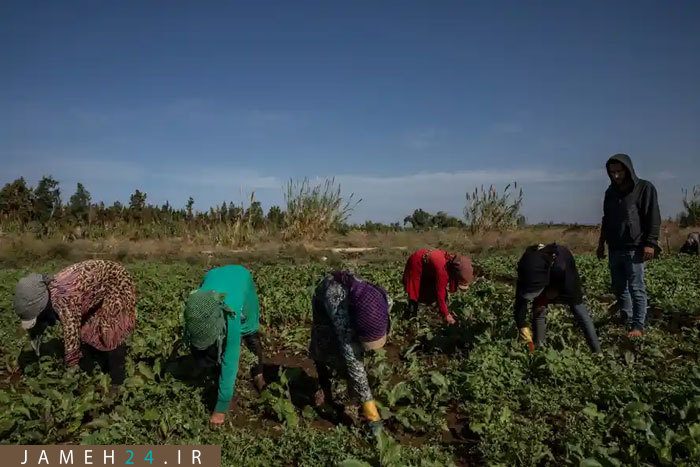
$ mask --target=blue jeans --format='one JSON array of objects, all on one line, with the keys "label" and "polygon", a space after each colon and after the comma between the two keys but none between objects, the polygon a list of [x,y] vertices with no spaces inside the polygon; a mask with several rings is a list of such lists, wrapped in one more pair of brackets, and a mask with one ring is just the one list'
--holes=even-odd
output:
[{"label": "blue jeans", "polygon": [[[593,321],[585,305],[582,303],[574,305],[569,305],[576,322],[583,332],[587,343],[593,353],[599,353],[601,349]],[[538,346],[545,345],[546,323],[546,308],[533,308],[533,316],[534,340]]]},{"label": "blue jeans", "polygon": [[635,330],[644,330],[647,310],[647,296],[645,282],[645,265],[642,250],[611,250],[609,256],[609,265],[613,290],[617,298],[622,319]]}]

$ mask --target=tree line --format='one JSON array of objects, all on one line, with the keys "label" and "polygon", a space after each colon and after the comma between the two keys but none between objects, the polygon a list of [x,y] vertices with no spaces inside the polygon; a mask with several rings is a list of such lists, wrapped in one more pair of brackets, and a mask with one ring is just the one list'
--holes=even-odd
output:
[{"label": "tree line", "polygon": [[64,232],[76,236],[96,237],[109,232],[134,234],[146,237],[175,236],[183,235],[187,230],[210,229],[217,225],[244,223],[255,229],[281,229],[283,222],[283,210],[278,206],[273,206],[265,213],[260,202],[252,199],[248,206],[224,202],[219,206],[200,212],[194,210],[195,199],[189,197],[184,208],[176,209],[168,201],[160,206],[148,203],[147,193],[137,189],[131,194],[127,204],[116,201],[108,207],[104,202],[93,202],[91,194],[82,183],[77,183],[75,192],[64,202],[59,182],[50,176],[45,176],[32,188],[22,177],[4,185],[0,191],[0,219],[3,231],[21,233],[29,231],[41,236]]},{"label": "tree line", "polygon": [[182,208],[175,208],[169,202],[159,205],[148,203],[147,193],[137,189],[130,195],[128,203],[115,202],[108,206],[103,202],[95,202],[86,187],[78,182],[75,191],[65,202],[59,182],[51,176],[45,176],[32,188],[22,177],[6,184],[0,190],[0,231],[6,233],[32,233],[40,237],[60,236],[74,238],[127,237],[131,239],[205,236],[217,242],[241,243],[259,232],[279,232],[286,238],[320,239],[330,232],[345,233],[354,229],[372,232],[466,228],[472,231],[494,229],[512,229],[525,225],[525,219],[520,213],[522,190],[513,197],[509,185],[501,192],[492,187],[481,187],[467,194],[463,220],[441,211],[433,214],[419,208],[403,219],[403,225],[398,222],[387,224],[369,221],[353,225],[348,223],[349,215],[361,200],[353,202],[353,195],[345,198],[332,178],[314,187],[306,178],[300,182],[289,181],[285,189],[283,207],[274,205],[266,213],[253,194],[246,204],[229,202],[201,211],[194,210],[195,200],[190,196]]}]

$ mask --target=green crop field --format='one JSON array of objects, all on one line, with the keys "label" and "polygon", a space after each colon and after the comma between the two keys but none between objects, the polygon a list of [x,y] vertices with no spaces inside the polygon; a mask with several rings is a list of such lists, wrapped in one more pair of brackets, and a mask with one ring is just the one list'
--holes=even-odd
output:
[{"label": "green crop field", "polygon": [[[588,256],[577,257],[589,309],[594,317],[604,354],[592,356],[567,309],[555,306],[548,311],[548,344],[531,356],[518,342],[512,311],[516,256],[476,258],[482,274],[468,293],[451,297],[450,306],[460,324],[449,328],[442,324],[436,311],[423,307],[416,318],[405,316],[406,302],[400,283],[403,264],[352,264],[354,270],[385,287],[397,301],[393,310],[390,343],[365,361],[387,433],[375,439],[350,417],[340,418],[311,409],[316,376],[306,354],[310,333],[311,293],[328,266],[321,263],[271,266],[251,264],[261,299],[268,388],[260,397],[254,389],[247,370],[253,357],[245,352],[237,382],[235,402],[223,428],[209,428],[210,402],[215,395],[215,377],[194,371],[186,350],[181,346],[183,298],[200,282],[204,267],[185,263],[134,262],[126,265],[136,281],[138,296],[138,325],[129,342],[127,380],[120,395],[109,395],[108,377],[97,371],[64,371],[59,326],[53,327],[45,338],[40,359],[34,355],[12,309],[12,294],[17,280],[29,270],[3,269],[0,273],[0,435],[1,443],[44,444],[221,444],[224,465],[526,465],[700,465],[700,264],[696,258],[666,258],[650,263],[647,277],[650,300],[649,328],[643,339],[631,340],[614,318],[606,264]],[[53,273],[64,264],[44,264],[39,270]],[[339,398],[345,394],[344,383],[338,382]]]}]

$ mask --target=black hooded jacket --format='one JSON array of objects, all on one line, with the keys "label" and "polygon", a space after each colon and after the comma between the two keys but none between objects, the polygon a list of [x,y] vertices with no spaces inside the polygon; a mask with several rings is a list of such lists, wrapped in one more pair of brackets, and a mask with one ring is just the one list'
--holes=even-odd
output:
[{"label": "black hooded jacket", "polygon": [[636,249],[641,246],[651,246],[658,250],[659,246],[658,242],[661,220],[656,189],[651,182],[640,179],[636,176],[630,157],[624,154],[616,154],[607,161],[606,168],[612,163],[616,162],[622,164],[627,170],[628,176],[632,182],[632,188],[622,192],[611,178],[611,184],[606,191],[604,201],[604,212],[601,231],[601,240],[606,242],[611,250],[627,250]]}]

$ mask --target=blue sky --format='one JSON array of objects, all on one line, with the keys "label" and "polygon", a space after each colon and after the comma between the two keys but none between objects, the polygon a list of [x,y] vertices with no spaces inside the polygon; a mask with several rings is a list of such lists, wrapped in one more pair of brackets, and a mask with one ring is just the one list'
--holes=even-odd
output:
[{"label": "blue sky", "polygon": [[656,2],[541,1],[249,2],[42,2],[0,1],[0,184],[24,175],[33,184],[45,173],[60,179],[67,199],[81,180],[96,200],[125,201],[136,187],[147,192],[151,202],[182,206],[190,195],[200,210],[224,200],[238,202],[253,190],[265,207],[282,202],[282,186],[288,178],[335,176],[345,192],[363,198],[352,220],[397,221],[416,208],[462,214],[465,193],[481,183],[502,186],[515,178],[525,190],[524,212],[530,221],[598,222],[607,179],[603,162],[614,152],[630,153],[641,177],[652,180],[659,190],[663,216],[673,216],[681,209],[681,189],[700,182],[700,3],[692,1]]}]

